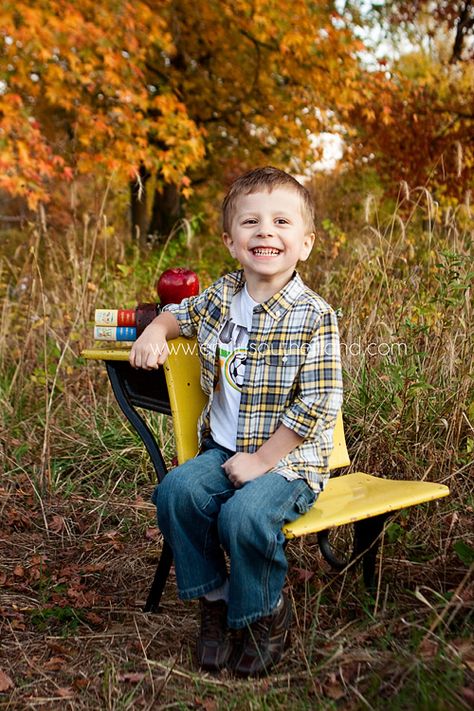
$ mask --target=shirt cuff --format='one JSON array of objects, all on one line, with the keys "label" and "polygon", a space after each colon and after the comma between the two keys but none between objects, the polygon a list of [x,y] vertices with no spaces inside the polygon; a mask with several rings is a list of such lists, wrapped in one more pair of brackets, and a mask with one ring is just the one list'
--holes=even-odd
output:
[{"label": "shirt cuff", "polygon": [[314,403],[308,404],[300,397],[284,412],[281,418],[281,423],[305,439],[310,435],[314,436],[316,430],[325,429],[330,422],[334,421],[342,404],[342,394],[338,398],[334,393],[331,398],[328,398],[323,408],[316,408]]}]

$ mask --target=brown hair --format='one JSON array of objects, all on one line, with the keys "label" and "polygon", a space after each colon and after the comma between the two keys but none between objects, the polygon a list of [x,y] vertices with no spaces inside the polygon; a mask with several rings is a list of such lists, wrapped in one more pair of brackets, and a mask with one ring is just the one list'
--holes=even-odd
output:
[{"label": "brown hair", "polygon": [[222,204],[222,219],[224,232],[229,232],[236,203],[241,195],[248,195],[263,190],[271,191],[276,188],[284,187],[295,191],[301,198],[303,216],[307,227],[310,232],[314,231],[314,208],[312,199],[307,189],[289,174],[279,169],[269,166],[248,171],[233,182]]}]

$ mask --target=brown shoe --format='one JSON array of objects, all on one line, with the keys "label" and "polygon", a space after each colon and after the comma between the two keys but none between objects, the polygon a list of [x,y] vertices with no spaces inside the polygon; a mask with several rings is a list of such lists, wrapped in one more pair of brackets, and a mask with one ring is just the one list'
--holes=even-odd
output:
[{"label": "brown shoe", "polygon": [[287,596],[283,593],[277,606],[271,615],[261,618],[249,625],[242,632],[241,642],[235,650],[231,662],[231,668],[237,675],[246,676],[254,676],[268,673],[269,669],[281,659],[286,643],[289,639],[289,631],[291,620],[291,608]]},{"label": "brown shoe", "polygon": [[196,647],[197,657],[199,665],[204,669],[212,671],[218,670],[225,666],[230,658],[231,648],[231,644],[227,624],[227,605],[224,600],[210,601],[203,597],[200,602],[201,625]]}]

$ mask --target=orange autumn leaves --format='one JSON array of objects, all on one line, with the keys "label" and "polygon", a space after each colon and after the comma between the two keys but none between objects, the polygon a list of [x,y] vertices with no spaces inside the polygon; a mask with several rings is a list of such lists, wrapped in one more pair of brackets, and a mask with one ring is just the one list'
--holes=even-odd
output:
[{"label": "orange autumn leaves", "polygon": [[472,118],[472,63],[449,64],[449,57],[429,60],[421,50],[389,67],[383,62],[368,69],[364,63],[362,42],[357,37],[354,17],[339,14],[334,4],[315,0],[208,0],[102,0],[38,0],[34,2],[5,0],[0,7],[0,191],[26,198],[31,208],[55,195],[58,185],[78,175],[116,177],[121,185],[141,174],[156,175],[158,188],[170,182],[187,198],[194,184],[225,183],[248,166],[272,162],[301,174],[319,158],[313,138],[322,131],[335,131],[345,136],[345,163],[373,166],[384,183],[422,184],[433,177],[451,193],[462,196],[472,176],[472,148],[468,140]]},{"label": "orange autumn leaves", "polygon": [[[143,2],[90,1],[70,2],[40,0],[32,4],[28,2],[3,3],[0,13],[1,54],[0,133],[0,187],[12,194],[25,196],[32,208],[41,200],[48,200],[53,180],[69,180],[74,173],[118,173],[129,179],[141,161],[179,183],[188,168],[203,156],[202,133],[188,115],[185,106],[166,86],[160,87],[160,95],[154,97],[149,87],[146,66],[151,46],[155,52],[172,52],[171,38],[159,13]],[[162,145],[158,150],[151,140],[155,135]],[[154,2],[155,8],[168,3]]]},{"label": "orange autumn leaves", "polygon": [[135,176],[141,163],[163,181],[178,185],[186,196],[190,190],[188,173],[203,166],[209,176],[231,161],[255,163],[264,160],[307,162],[315,157],[309,136],[327,124],[330,109],[352,105],[358,93],[358,51],[362,46],[330,3],[297,0],[289,5],[281,0],[216,0],[204,4],[189,0],[103,1],[18,0],[3,3],[0,12],[0,189],[27,198],[31,207],[50,198],[56,180],[66,181],[76,174],[114,174],[125,181]]}]

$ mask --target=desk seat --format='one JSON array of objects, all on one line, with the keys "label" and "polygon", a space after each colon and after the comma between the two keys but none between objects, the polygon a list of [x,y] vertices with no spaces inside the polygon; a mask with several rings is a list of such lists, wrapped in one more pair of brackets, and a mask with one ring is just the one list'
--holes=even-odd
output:
[{"label": "desk seat", "polygon": [[437,483],[385,479],[360,472],[357,472],[330,479],[310,511],[283,527],[284,535],[290,539],[362,520],[447,496],[449,492],[448,487]]}]

